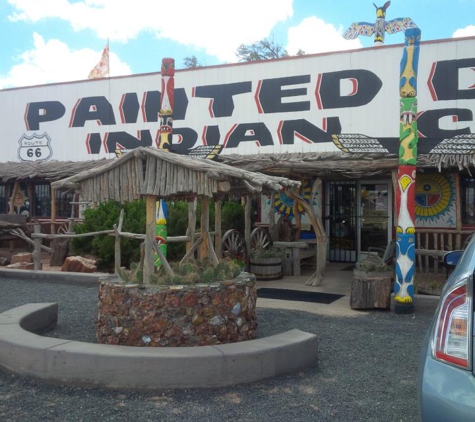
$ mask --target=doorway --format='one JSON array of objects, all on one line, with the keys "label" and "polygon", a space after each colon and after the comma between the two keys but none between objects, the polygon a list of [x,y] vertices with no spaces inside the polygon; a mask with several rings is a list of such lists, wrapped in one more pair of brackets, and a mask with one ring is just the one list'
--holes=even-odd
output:
[{"label": "doorway", "polygon": [[384,249],[392,237],[392,185],[391,180],[363,180],[361,181],[330,181],[326,184],[325,207],[325,228],[329,239],[327,259],[332,262],[356,262],[360,251],[367,251],[369,247],[379,247]]}]

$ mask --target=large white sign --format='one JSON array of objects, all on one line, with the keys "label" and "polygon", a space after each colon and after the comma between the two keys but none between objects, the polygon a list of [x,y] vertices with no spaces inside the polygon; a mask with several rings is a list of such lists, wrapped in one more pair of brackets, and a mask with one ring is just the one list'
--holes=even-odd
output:
[{"label": "large white sign", "polygon": [[[385,151],[397,154],[399,134],[399,76],[403,45],[395,45],[343,52],[250,63],[181,70],[175,72],[175,104],[173,118],[173,151],[186,153],[198,146],[223,146],[222,154],[291,153],[338,151],[332,135],[349,134],[357,138],[374,140]],[[2,142],[1,161],[88,160],[114,156],[116,150],[157,145],[160,123],[159,114],[161,73],[141,75],[12,89],[0,91],[0,111]],[[418,107],[419,153],[431,153],[443,140],[456,139],[458,145],[475,134],[475,38],[421,43],[418,77]],[[162,60],[157,56],[157,69]]]}]

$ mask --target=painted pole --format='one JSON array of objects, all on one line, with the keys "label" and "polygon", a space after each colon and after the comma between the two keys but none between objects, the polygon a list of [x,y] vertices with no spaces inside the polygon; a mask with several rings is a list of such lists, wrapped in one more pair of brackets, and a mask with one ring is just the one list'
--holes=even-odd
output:
[{"label": "painted pole", "polygon": [[400,102],[400,115],[399,158],[397,180],[396,205],[397,220],[396,235],[396,250],[395,313],[408,313],[413,311],[415,263],[415,191],[418,135],[417,126],[417,76],[421,31],[410,18],[399,18],[389,21],[385,21],[386,11],[390,4],[389,0],[381,7],[376,6],[376,22],[372,24],[364,22],[354,22],[343,35],[345,39],[353,39],[361,35],[370,36],[374,35],[375,44],[384,44],[384,32],[391,33],[405,31],[405,41],[402,59],[400,65],[400,80],[399,84]]},{"label": "painted pole", "polygon": [[[173,58],[163,58],[161,68],[161,77],[160,116],[160,129],[159,136],[157,140],[157,148],[169,151],[172,143],[173,125],[174,93],[174,85],[175,63]],[[164,200],[156,201],[155,214],[155,240],[161,251],[166,258],[167,250],[167,208]],[[158,254],[154,254],[154,265],[158,269],[162,264]]]},{"label": "painted pole", "polygon": [[395,308],[395,313],[408,313],[413,311],[415,265],[415,192],[418,136],[417,123],[417,75],[421,32],[419,28],[410,28],[405,31],[405,41],[403,55],[400,66],[400,137],[398,179],[398,187],[396,195],[397,224],[396,233],[396,253]]}]

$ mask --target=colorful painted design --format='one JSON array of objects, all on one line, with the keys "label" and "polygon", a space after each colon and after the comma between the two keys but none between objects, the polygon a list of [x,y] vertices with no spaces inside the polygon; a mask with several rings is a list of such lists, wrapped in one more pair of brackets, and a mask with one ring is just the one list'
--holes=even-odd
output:
[{"label": "colorful painted design", "polygon": [[[414,294],[415,252],[415,187],[418,137],[417,120],[417,75],[421,34],[420,30],[415,24],[411,27],[405,29],[405,41],[402,59],[400,65],[400,81],[399,85],[400,101],[400,131],[398,180],[397,205],[398,225],[396,229],[397,235],[396,277],[395,290],[395,301],[401,303],[413,303]],[[390,29],[395,30],[395,26]]]},{"label": "colorful painted design", "polygon": [[[160,119],[160,127],[158,148],[170,151],[172,142],[173,124],[174,94],[174,82],[175,64],[174,59],[170,58],[162,58],[161,75]],[[155,237],[158,247],[166,258],[167,247],[166,243],[167,239],[167,209],[165,201],[162,199],[156,202],[156,220]],[[161,267],[162,263],[157,254],[154,254],[154,263],[157,268]]]},{"label": "colorful painted design", "polygon": [[174,83],[175,63],[173,58],[165,58],[162,60],[161,75],[161,86],[160,109],[160,131],[158,144],[158,148],[161,149],[170,150],[172,142],[173,120],[174,98]]},{"label": "colorful painted design", "polygon": [[399,166],[398,171],[398,189],[396,195],[396,208],[398,219],[398,225],[395,231],[399,234],[415,234],[415,226],[414,222],[415,218],[415,209],[413,200],[415,191],[415,179],[416,171],[414,166]]},{"label": "colorful painted design", "polygon": [[403,56],[400,65],[400,97],[416,97],[417,93],[417,78],[419,55],[419,48],[421,36],[421,32],[419,28],[411,28],[406,30],[405,35],[405,44],[403,52]]},{"label": "colorful painted design", "polygon": [[374,33],[374,43],[379,45],[384,44],[385,33],[392,34],[397,32],[406,31],[411,28],[418,28],[410,18],[397,18],[390,21],[386,22],[386,10],[390,5],[390,1],[387,1],[383,6],[379,7],[372,3],[376,9],[376,19],[375,23],[361,22],[355,22],[347,29],[343,35],[344,39],[354,39],[361,35],[364,36],[372,36]]},{"label": "colorful painted design", "polygon": [[402,303],[413,303],[414,289],[415,261],[415,236],[412,234],[397,234],[396,245],[397,245],[396,252],[397,259],[395,273],[396,277],[394,285],[395,301]]},{"label": "colorful painted design", "polygon": [[416,221],[418,225],[428,221],[432,227],[434,223],[442,223],[438,227],[446,227],[451,224],[455,225],[455,182],[452,176],[440,174],[419,174],[416,179],[415,202],[415,209]]},{"label": "colorful painted design", "polygon": [[353,153],[389,153],[388,149],[383,146],[377,138],[372,138],[365,135],[357,134],[332,134],[332,140],[336,147],[337,147],[344,152]]},{"label": "colorful painted design", "polygon": [[[167,252],[167,213],[167,209],[166,202],[162,200],[156,202],[156,221],[155,240],[158,246],[162,253],[166,256]],[[157,268],[161,266],[162,262],[156,253],[154,255],[154,264]]]},{"label": "colorful painted design", "polygon": [[[290,217],[294,217],[294,199],[286,195],[284,191],[274,194],[274,208],[276,213],[282,215],[286,215]],[[300,194],[307,203],[309,203],[311,196],[312,190],[312,186],[311,182],[305,181],[302,184],[302,186]],[[304,209],[299,205],[297,206],[299,214],[304,214]]]},{"label": "colorful painted design", "polygon": [[400,103],[400,138],[399,161],[400,165],[416,165],[417,157],[417,145],[418,141],[417,124],[417,100],[414,98],[401,98]]}]

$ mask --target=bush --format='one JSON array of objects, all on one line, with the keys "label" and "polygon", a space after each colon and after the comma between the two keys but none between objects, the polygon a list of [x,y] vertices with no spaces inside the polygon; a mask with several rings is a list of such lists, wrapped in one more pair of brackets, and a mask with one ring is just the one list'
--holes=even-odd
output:
[{"label": "bush", "polygon": [[[76,234],[83,233],[87,233],[113,229],[113,224],[118,225],[121,208],[123,208],[125,212],[122,230],[126,232],[141,234],[145,233],[146,222],[145,221],[145,200],[140,200],[134,202],[119,204],[113,201],[109,201],[101,204],[95,209],[89,209],[84,212],[84,219],[82,224],[74,224],[73,229]],[[101,235],[72,239],[71,244],[71,249],[73,253],[78,255],[91,254],[95,256],[98,260],[98,268],[105,270],[112,269],[114,264],[114,246],[115,240],[113,236],[107,235]],[[121,262],[123,266],[129,266],[131,262],[135,262],[140,260],[140,245],[141,241],[137,239],[121,238]]]},{"label": "bush", "polygon": [[[133,202],[121,204],[111,201],[100,204],[96,209],[89,209],[84,212],[84,219],[82,224],[74,224],[73,231],[77,234],[94,232],[112,229],[114,224],[118,224],[121,209],[123,208],[125,212],[122,230],[127,232],[141,234],[145,233],[146,223],[145,201],[144,199]],[[109,235],[99,235],[72,239],[70,247],[73,253],[79,255],[90,254],[95,256],[98,260],[98,267],[103,270],[112,270],[114,265],[114,237]],[[188,225],[188,203],[183,201],[167,201],[168,210],[167,227],[168,236],[185,236]],[[244,235],[245,223],[244,208],[239,201],[225,201],[222,205],[222,233],[234,228]],[[129,268],[131,263],[140,261],[140,240],[122,237],[121,242],[121,265]],[[185,242],[168,243],[167,250],[167,259],[171,261],[180,259],[186,254],[186,246]],[[215,209],[212,200],[210,200],[210,230],[214,230]],[[201,211],[199,203],[197,209],[197,232],[199,230]]]}]

